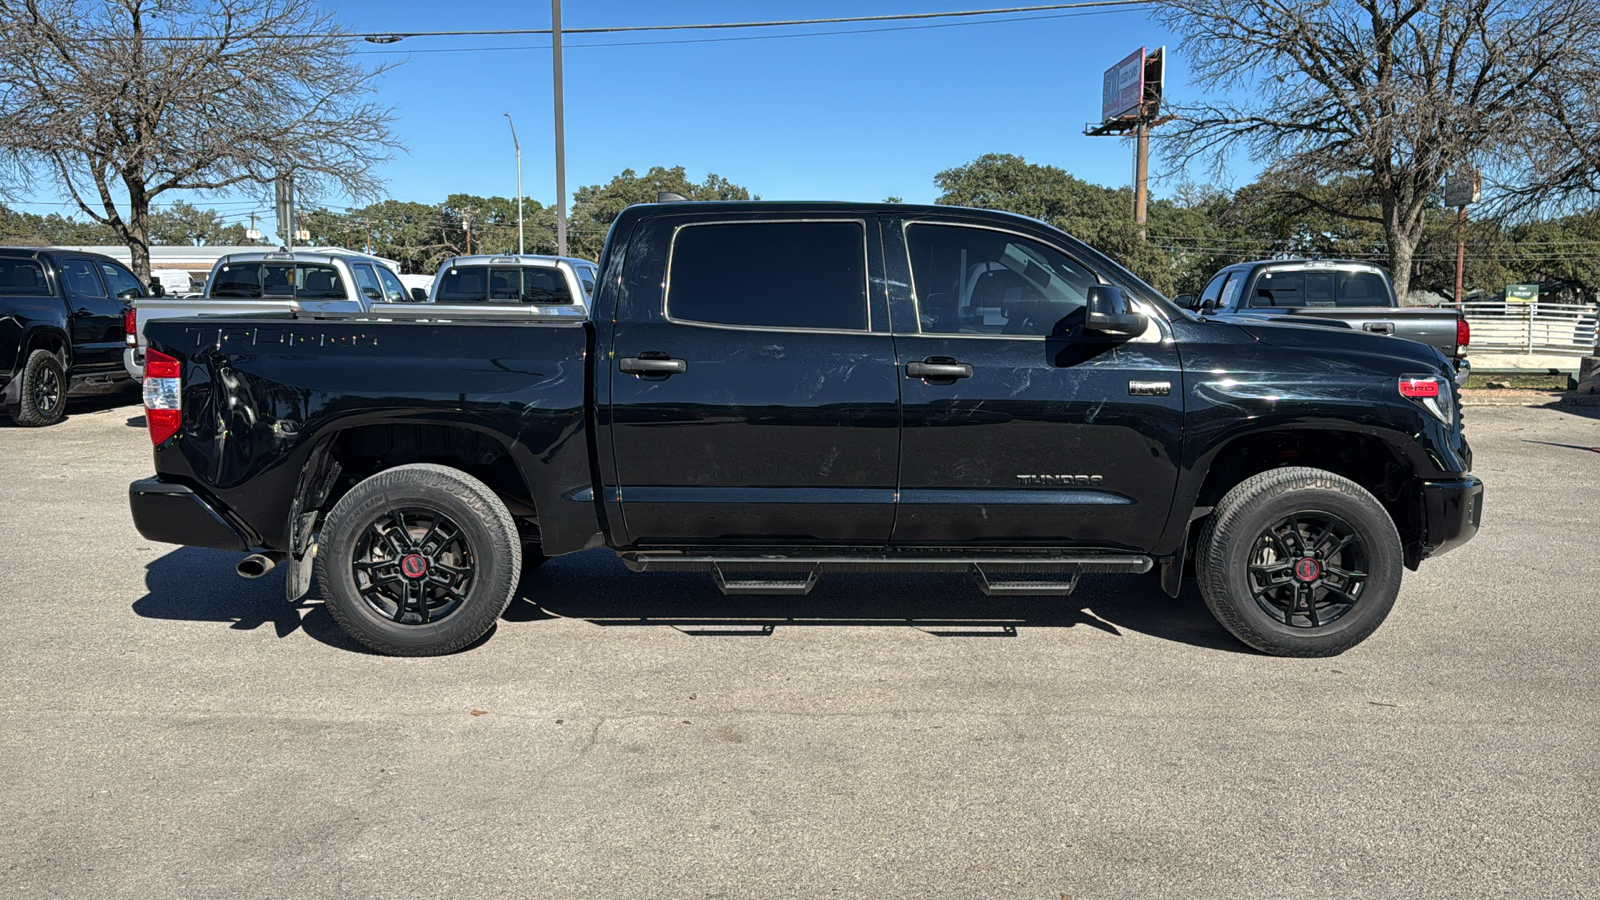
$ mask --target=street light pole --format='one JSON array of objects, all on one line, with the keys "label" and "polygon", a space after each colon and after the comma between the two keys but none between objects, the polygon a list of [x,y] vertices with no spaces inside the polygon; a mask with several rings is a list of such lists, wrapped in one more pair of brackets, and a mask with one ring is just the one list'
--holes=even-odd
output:
[{"label": "street light pole", "polygon": [[561,16],[561,0],[552,0],[552,34],[556,182],[557,200],[557,226],[558,256],[567,256],[567,236],[564,155],[564,115]]},{"label": "street light pole", "polygon": [[516,155],[517,169],[517,196],[519,243],[518,255],[525,254],[523,208],[522,173],[520,150],[520,145],[517,138],[512,118],[508,113],[504,113],[510,125]]}]

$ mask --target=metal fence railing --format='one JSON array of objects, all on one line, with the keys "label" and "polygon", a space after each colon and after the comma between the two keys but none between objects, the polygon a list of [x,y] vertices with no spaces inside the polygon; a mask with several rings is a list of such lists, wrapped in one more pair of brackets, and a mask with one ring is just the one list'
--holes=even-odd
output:
[{"label": "metal fence railing", "polygon": [[1476,351],[1567,354],[1588,355],[1596,352],[1597,327],[1600,323],[1600,308],[1596,304],[1524,303],[1495,300],[1444,305],[1462,311],[1471,329],[1471,349]]}]

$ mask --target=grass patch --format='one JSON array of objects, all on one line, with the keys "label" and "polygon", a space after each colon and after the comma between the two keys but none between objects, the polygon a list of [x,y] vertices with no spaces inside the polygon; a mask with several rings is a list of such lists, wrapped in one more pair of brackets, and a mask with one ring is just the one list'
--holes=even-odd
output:
[{"label": "grass patch", "polygon": [[1468,390],[1502,389],[1564,391],[1568,389],[1570,377],[1566,374],[1523,373],[1509,374],[1490,374],[1474,373],[1463,387]]}]

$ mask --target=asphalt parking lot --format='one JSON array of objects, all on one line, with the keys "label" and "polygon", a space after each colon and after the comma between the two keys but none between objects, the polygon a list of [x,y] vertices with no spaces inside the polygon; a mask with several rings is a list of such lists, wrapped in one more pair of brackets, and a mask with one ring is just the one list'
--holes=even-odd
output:
[{"label": "asphalt parking lot", "polygon": [[1288,661],[1250,653],[1213,622],[1191,584],[1173,601],[1150,578],[1087,578],[1075,597],[987,599],[961,576],[831,577],[809,598],[722,598],[703,576],[632,575],[605,552],[558,559],[524,579],[519,598],[488,641],[451,658],[390,660],[345,640],[319,604],[285,605],[280,574],[249,583],[232,574],[237,555],[148,543],[131,527],[125,485],[151,469],[141,409],[126,398],[75,401],[65,424],[37,431],[0,425],[0,623],[0,897],[1017,897],[1592,897],[1600,893],[1600,596],[1600,409],[1470,408],[1466,422],[1488,490],[1484,530],[1475,542],[1408,575],[1394,613],[1372,639],[1337,659]]}]

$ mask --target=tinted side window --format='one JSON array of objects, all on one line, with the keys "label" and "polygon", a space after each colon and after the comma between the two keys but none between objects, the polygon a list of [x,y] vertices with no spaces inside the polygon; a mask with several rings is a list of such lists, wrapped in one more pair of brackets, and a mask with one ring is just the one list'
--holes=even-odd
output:
[{"label": "tinted side window", "polygon": [[95,271],[95,267],[90,261],[82,259],[70,259],[62,261],[62,269],[65,281],[70,292],[78,296],[93,298],[107,297],[105,289]]},{"label": "tinted side window", "polygon": [[34,260],[0,259],[0,296],[38,296],[50,294],[42,267]]},{"label": "tinted side window", "polygon": [[1077,261],[1044,244],[1010,233],[961,226],[916,224],[906,229],[921,332],[945,334],[994,334],[1044,336],[1074,323],[1067,320],[1086,306],[1088,288],[1098,282],[1096,276]]},{"label": "tinted side window", "polygon": [[1337,306],[1361,307],[1389,305],[1389,290],[1382,275],[1375,272],[1350,271],[1338,273],[1339,281],[1336,297]]},{"label": "tinted side window", "polygon": [[1305,273],[1298,271],[1262,272],[1257,280],[1253,297],[1250,306],[1255,307],[1294,307],[1303,306]]},{"label": "tinted side window", "polygon": [[1202,306],[1208,303],[1214,308],[1221,296],[1223,286],[1226,282],[1230,273],[1222,273],[1213,278],[1206,286],[1202,292],[1198,302]]},{"label": "tinted side window", "polygon": [[396,275],[386,267],[380,265],[376,270],[386,297],[390,302],[409,302],[410,297],[404,286]]},{"label": "tinted side window", "polygon": [[366,264],[355,264],[350,267],[358,287],[367,299],[375,301],[382,299],[382,293],[375,274],[370,266]]},{"label": "tinted side window", "polygon": [[100,262],[99,267],[106,283],[113,295],[119,295],[130,290],[134,291],[142,298],[147,292],[131,273],[116,264],[105,262]]},{"label": "tinted side window", "polygon": [[668,275],[667,314],[673,319],[705,323],[777,328],[801,328],[862,331],[868,328],[864,226],[854,222],[726,223],[683,227],[674,238]]}]

